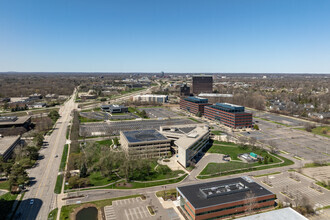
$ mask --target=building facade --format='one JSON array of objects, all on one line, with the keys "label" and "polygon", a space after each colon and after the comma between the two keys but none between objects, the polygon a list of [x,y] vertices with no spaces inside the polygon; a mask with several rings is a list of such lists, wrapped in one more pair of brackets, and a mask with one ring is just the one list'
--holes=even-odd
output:
[{"label": "building facade", "polygon": [[127,113],[128,111],[128,107],[127,107],[120,105],[102,105],[101,107],[102,111],[113,113]]},{"label": "building facade", "polygon": [[10,136],[4,137],[0,136],[0,155],[4,161],[7,161],[11,156],[15,148],[22,143],[20,136]]},{"label": "building facade", "polygon": [[244,107],[227,103],[217,103],[214,105],[206,106],[204,112],[204,117],[211,120],[216,120],[223,124],[227,126],[235,129],[238,128],[251,128],[252,126],[252,114],[250,113],[246,113]]},{"label": "building facade", "polygon": [[188,97],[186,98],[181,98],[180,101],[180,109],[187,111],[193,114],[197,114],[199,112],[202,114],[204,114],[204,107],[210,105],[212,105],[208,103],[208,99],[197,97]]},{"label": "building facade", "polygon": [[123,131],[120,131],[120,139],[121,145],[123,149],[129,157],[134,158],[155,158],[165,156],[170,152],[171,146],[171,140],[168,139],[156,130],[152,129],[152,130]]},{"label": "building facade", "polygon": [[256,212],[262,210],[274,208],[276,196],[272,193],[248,177],[238,177],[240,178],[235,178],[218,181],[176,187],[179,195],[181,209],[183,210],[188,219],[194,220],[215,219],[231,218],[235,216],[244,214],[246,212]]},{"label": "building facade", "polygon": [[147,94],[143,95],[139,95],[133,96],[133,101],[143,102],[158,103],[166,103],[168,100],[168,96],[166,95],[158,95],[150,94]]},{"label": "building facade", "polygon": [[192,78],[193,83],[192,88],[193,86],[193,93],[197,95],[201,93],[212,93],[213,89],[213,77],[211,76],[201,75],[203,76],[193,76],[193,80]]}]

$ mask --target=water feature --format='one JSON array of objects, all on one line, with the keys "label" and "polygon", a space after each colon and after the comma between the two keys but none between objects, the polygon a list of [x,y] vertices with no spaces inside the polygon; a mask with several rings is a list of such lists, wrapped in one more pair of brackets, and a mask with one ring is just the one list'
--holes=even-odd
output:
[{"label": "water feature", "polygon": [[89,208],[85,208],[79,211],[76,216],[76,220],[97,220],[98,218],[98,212],[97,208],[93,207],[87,207]]}]

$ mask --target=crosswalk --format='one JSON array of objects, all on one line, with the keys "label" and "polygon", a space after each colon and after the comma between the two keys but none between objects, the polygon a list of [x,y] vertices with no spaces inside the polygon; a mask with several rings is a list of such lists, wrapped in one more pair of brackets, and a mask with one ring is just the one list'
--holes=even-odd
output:
[{"label": "crosswalk", "polygon": [[124,210],[125,216],[127,220],[144,219],[149,218],[151,217],[149,213],[149,212],[146,207],[144,207],[138,206],[140,207],[136,207],[127,209]]},{"label": "crosswalk", "polygon": [[116,217],[115,211],[112,205],[110,206],[105,206],[104,209],[105,216],[106,220],[114,220],[118,219]]},{"label": "crosswalk", "polygon": [[141,202],[141,198],[140,197],[136,197],[136,198],[125,199],[121,200],[117,200],[112,202],[114,206],[121,205],[131,204],[137,202]]}]

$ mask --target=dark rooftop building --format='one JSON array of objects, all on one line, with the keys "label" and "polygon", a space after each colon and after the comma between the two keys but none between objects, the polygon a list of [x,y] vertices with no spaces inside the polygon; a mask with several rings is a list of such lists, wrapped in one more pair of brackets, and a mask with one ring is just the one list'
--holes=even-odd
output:
[{"label": "dark rooftop building", "polygon": [[143,130],[129,131],[125,131],[122,133],[126,136],[127,140],[131,143],[140,142],[152,141],[161,140],[166,140],[168,139],[156,130],[152,129],[150,130]]},{"label": "dark rooftop building", "polygon": [[181,86],[180,89],[180,96],[189,96],[190,94],[190,88],[191,87],[187,86],[187,84],[185,84]]},{"label": "dark rooftop building", "polygon": [[[238,177],[240,178],[235,178],[211,182],[177,187],[177,190],[180,195],[180,205],[189,219],[218,219],[231,217],[236,215],[243,214],[249,207],[247,206],[254,206],[251,209],[255,211],[263,209],[274,207],[275,194],[266,189],[248,177]],[[251,195],[249,198],[248,194]],[[250,201],[253,200],[253,203]]]},{"label": "dark rooftop building", "polygon": [[127,107],[120,105],[102,105],[101,108],[103,111],[113,113],[124,113],[128,112],[128,107]]},{"label": "dark rooftop building", "polygon": [[213,77],[211,76],[202,75],[200,76],[193,76],[193,85],[192,83],[193,89],[193,93],[195,94],[199,94],[204,92],[207,93],[212,93],[213,87]]},{"label": "dark rooftop building", "polygon": [[193,114],[197,114],[199,111],[202,115],[204,112],[204,107],[211,104],[208,103],[208,99],[197,97],[189,96],[191,97],[182,98],[180,101],[180,109],[187,111]]}]

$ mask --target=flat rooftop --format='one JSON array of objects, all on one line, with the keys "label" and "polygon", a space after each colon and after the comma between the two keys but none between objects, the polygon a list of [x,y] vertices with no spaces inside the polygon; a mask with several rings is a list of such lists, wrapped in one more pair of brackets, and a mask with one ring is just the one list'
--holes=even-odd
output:
[{"label": "flat rooftop", "polygon": [[[24,116],[20,117],[15,118],[17,119],[7,120],[5,120],[1,121],[0,119],[0,126],[3,125],[18,125],[23,124],[32,117],[30,116]],[[15,117],[17,116],[13,116],[11,117]]]},{"label": "flat rooftop", "polygon": [[17,140],[18,138],[19,140],[20,136],[8,136],[0,138],[0,155],[3,155]]},{"label": "flat rooftop", "polygon": [[147,142],[152,141],[169,140],[155,129],[150,129],[152,130],[144,130],[128,131],[124,131],[123,134],[125,136],[129,143]]},{"label": "flat rooftop", "polygon": [[179,139],[175,141],[175,144],[179,147],[183,147],[181,148],[187,149],[192,145],[199,139],[209,132],[209,128],[208,127],[204,125],[199,125],[201,126],[197,126],[193,129],[189,128],[182,128],[179,130],[183,131],[183,129],[187,131],[187,133],[183,134]]},{"label": "flat rooftop", "polygon": [[184,98],[184,100],[191,102],[198,103],[208,103],[208,99],[195,96],[191,96],[191,97]]},{"label": "flat rooftop", "polygon": [[236,218],[240,220],[265,220],[263,219],[272,220],[277,220],[281,219],[290,220],[308,220],[308,219],[296,211],[289,207],[285,208],[270,211],[258,214],[248,216],[240,218]]},{"label": "flat rooftop", "polygon": [[248,177],[244,176],[244,177],[235,178],[218,181],[204,183],[184,186],[177,188],[181,195],[187,199],[195,209],[205,208],[206,207],[235,202],[244,200],[246,197],[246,192],[250,191],[255,194],[255,197],[267,196],[268,195],[273,195],[273,193],[269,191]]}]

